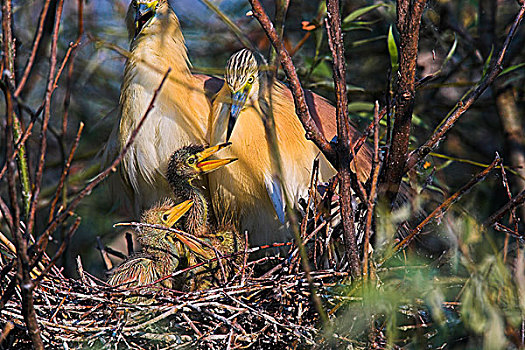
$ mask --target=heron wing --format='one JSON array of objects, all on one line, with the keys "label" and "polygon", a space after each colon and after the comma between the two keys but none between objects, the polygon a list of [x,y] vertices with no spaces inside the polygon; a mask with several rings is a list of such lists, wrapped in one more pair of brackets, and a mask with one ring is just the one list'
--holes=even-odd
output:
[{"label": "heron wing", "polygon": [[285,205],[283,193],[282,185],[280,181],[277,177],[269,175],[265,175],[265,183],[266,189],[270,198],[278,218],[281,224],[284,224],[285,220]]}]

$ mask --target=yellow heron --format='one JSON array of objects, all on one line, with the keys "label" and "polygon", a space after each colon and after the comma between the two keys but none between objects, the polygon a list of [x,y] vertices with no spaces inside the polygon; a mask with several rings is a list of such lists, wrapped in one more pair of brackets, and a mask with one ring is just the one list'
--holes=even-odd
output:
[{"label": "yellow heron", "polygon": [[181,148],[175,151],[170,158],[166,175],[172,190],[175,197],[181,200],[191,200],[195,203],[185,219],[185,229],[190,233],[199,236],[209,231],[209,225],[208,202],[202,191],[194,182],[198,177],[219,169],[226,165],[236,161],[236,158],[214,159],[208,159],[213,155],[220,150],[228,147],[231,143],[223,143],[211,147],[205,148],[204,146],[192,144]]},{"label": "yellow heron", "polygon": [[[171,67],[171,73],[155,101],[155,105],[122,162],[120,173],[127,193],[131,198],[136,214],[148,208],[169,193],[169,186],[164,176],[171,151],[189,143],[204,143],[211,103],[207,97],[218,91],[221,83],[219,79],[191,74],[187,52],[179,22],[167,0],[132,0],[128,9],[126,20],[130,42],[130,51],[125,67],[119,102],[119,122],[114,129],[105,152],[106,163],[113,158],[126,143],[146,110],[165,73]],[[211,88],[213,92],[206,93],[205,85]]]},{"label": "yellow heron", "polygon": [[[318,156],[320,160],[320,178],[325,180],[336,173],[312,141],[306,139],[304,130],[295,112],[294,104],[290,90],[283,83],[276,81],[270,88],[266,63],[260,55],[246,48],[232,55],[227,64],[225,83],[215,98],[210,118],[209,135],[211,143],[231,141],[232,145],[225,153],[239,159],[235,164],[209,175],[210,195],[215,210],[219,218],[234,212],[239,216],[242,230],[247,229],[250,234],[250,243],[257,245],[280,241],[291,236],[291,231],[284,223],[284,214],[285,210],[282,189],[285,189],[294,205],[300,197],[307,195],[313,161]],[[332,139],[336,134],[335,108],[320,96],[305,91],[310,107],[311,114],[328,139]],[[273,176],[272,160],[268,138],[262,120],[268,117],[268,108],[272,108],[279,153],[282,165],[282,184]],[[370,149],[365,145],[358,154],[352,166],[360,181],[366,181],[369,176],[371,155]],[[263,91],[267,89],[272,93],[272,103],[270,106]],[[354,141],[360,136],[358,130],[349,125]],[[323,124],[319,124],[319,118],[323,118]]]},{"label": "yellow heron", "polygon": [[180,148],[172,154],[168,166],[167,177],[176,198],[181,200],[192,201],[194,205],[183,219],[183,229],[199,238],[204,243],[197,247],[188,247],[187,254],[189,267],[202,262],[206,263],[192,270],[186,275],[181,277],[183,285],[191,291],[206,289],[221,280],[219,275],[224,273],[226,278],[230,276],[232,271],[236,271],[235,264],[242,257],[238,255],[232,259],[222,259],[220,263],[216,261],[207,263],[206,261],[214,258],[233,253],[238,251],[241,239],[233,224],[225,222],[217,226],[212,225],[209,220],[207,200],[203,194],[203,190],[193,182],[201,175],[216,171],[226,165],[234,162],[236,158],[214,159],[208,159],[219,151],[230,146],[230,143],[224,143],[206,148],[201,145],[190,145]]}]

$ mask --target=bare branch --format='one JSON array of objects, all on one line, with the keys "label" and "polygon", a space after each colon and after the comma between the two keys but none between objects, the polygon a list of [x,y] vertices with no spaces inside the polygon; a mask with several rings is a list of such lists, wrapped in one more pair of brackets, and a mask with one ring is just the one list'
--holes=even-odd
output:
[{"label": "bare branch", "polygon": [[330,144],[325,138],[311,117],[306,102],[304,92],[289,54],[285,48],[268,16],[264,10],[259,0],[249,0],[252,6],[253,14],[257,19],[279,55],[283,68],[288,79],[294,100],[296,113],[306,131],[306,138],[313,141],[331,163],[335,165],[335,152]]},{"label": "bare branch", "polygon": [[354,223],[354,214],[352,206],[352,184],[350,164],[352,158],[350,150],[351,146],[351,136],[349,130],[349,124],[347,107],[346,72],[343,43],[339,5],[339,0],[328,0],[327,5],[327,15],[326,26],[328,34],[329,44],[332,53],[333,61],[333,78],[335,87],[336,99],[337,127],[337,151],[338,169],[340,180],[340,204],[341,216],[343,224],[343,233],[346,253],[350,263],[349,265],[351,274],[355,277],[360,274],[360,268],[357,244]]},{"label": "bare branch", "polygon": [[64,166],[58,186],[53,199],[50,206],[50,210],[48,222],[52,222],[51,221],[54,215],[56,205],[61,192],[65,184],[66,179],[69,173],[69,170],[77,147],[79,143],[81,134],[85,124],[81,122],[74,142],[72,146],[67,160]]},{"label": "bare branch", "polygon": [[492,226],[510,211],[511,211],[515,208],[519,207],[521,205],[525,202],[525,190],[516,195],[506,204],[489,217],[483,224],[483,225],[488,227]]},{"label": "bare branch", "polygon": [[374,214],[376,197],[377,195],[377,188],[381,165],[380,167],[379,150],[379,105],[376,100],[374,111],[374,120],[373,124],[375,125],[374,132],[374,157],[372,165],[372,179],[370,192],[368,196],[367,211],[365,226],[363,254],[363,277],[367,280],[369,277],[368,269],[369,261],[369,253],[370,237],[372,225],[372,219]]},{"label": "bare branch", "polygon": [[44,24],[45,19],[49,8],[50,0],[45,0],[39,19],[38,24],[37,31],[33,43],[32,50],[25,67],[23,75],[15,91],[14,96],[18,98],[28,78],[33,65],[40,42],[40,40],[43,34]]},{"label": "bare branch", "polygon": [[426,0],[397,0],[397,28],[400,36],[399,51],[399,70],[398,75],[399,79],[395,91],[395,118],[392,133],[390,146],[385,166],[383,179],[386,187],[385,190],[388,198],[391,203],[395,201],[403,175],[408,154],[407,155],[415,95],[415,78],[418,49],[419,35],[421,19],[426,2]]},{"label": "bare branch", "polygon": [[475,185],[484,180],[487,175],[497,166],[501,166],[501,159],[497,153],[494,161],[489,166],[479,173],[458,191],[448,198],[429,215],[400,242],[395,246],[394,251],[395,252],[406,247],[416,235],[418,235],[427,224],[437,217],[443,214],[448,208],[462,197],[466,193],[472,189]]},{"label": "bare branch", "polygon": [[31,201],[27,224],[27,230],[30,234],[33,229],[37,203],[41,187],[47,146],[47,132],[51,111],[51,100],[55,75],[58,36],[64,0],[59,0],[55,16],[55,21],[53,30],[50,60],[50,64],[44,107],[44,116],[42,124],[40,149],[37,168],[35,178],[34,189],[31,197]]},{"label": "bare branch", "polygon": [[489,70],[481,80],[477,87],[468,94],[463,100],[459,101],[446,119],[441,123],[439,127],[429,139],[421,146],[412,152],[406,164],[404,172],[411,170],[414,166],[422,160],[437,147],[438,143],[443,140],[448,131],[452,128],[459,119],[494,81],[503,69],[502,64],[510,44],[516,33],[525,13],[525,3],[522,2],[520,10],[516,16],[496,61],[491,66]]}]

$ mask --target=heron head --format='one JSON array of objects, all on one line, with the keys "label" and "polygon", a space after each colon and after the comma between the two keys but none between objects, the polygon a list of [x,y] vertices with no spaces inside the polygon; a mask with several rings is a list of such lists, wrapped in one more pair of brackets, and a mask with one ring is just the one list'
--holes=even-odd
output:
[{"label": "heron head", "polygon": [[[167,250],[180,257],[186,254],[188,249],[204,255],[204,249],[200,243],[188,236],[175,232],[167,230],[148,227],[140,227],[142,228],[137,238],[142,247],[147,251],[153,252],[157,250]],[[162,202],[145,211],[142,216],[141,221],[146,224],[161,225],[170,228],[176,225],[180,218],[186,214],[193,205],[194,202],[190,199],[176,205],[171,199],[167,199]]]},{"label": "heron head", "polygon": [[[174,227],[181,217],[184,216],[193,205],[193,201],[189,200],[183,202],[176,205],[171,199],[167,198],[144,212],[141,217],[141,222],[152,225],[161,225],[169,228]],[[141,227],[141,238],[146,239],[153,236],[158,237],[166,234],[170,234],[170,231],[144,226],[145,227]]]},{"label": "heron head", "polygon": [[169,4],[167,0],[132,0],[129,7],[126,20],[130,39],[136,39],[139,35],[148,33],[153,28],[160,18],[167,15],[169,10]]},{"label": "heron head", "polygon": [[207,148],[201,145],[191,145],[183,147],[173,153],[168,164],[167,178],[170,183],[190,182],[200,175],[205,174],[218,169],[238,159],[236,158],[214,159],[208,159],[220,150],[230,145],[232,143],[223,143]]},{"label": "heron head", "polygon": [[224,254],[231,254],[239,251],[239,245],[240,243],[237,236],[236,232],[230,229],[219,229],[219,230],[206,236],[206,239],[218,250]]},{"label": "heron head", "polygon": [[240,113],[245,107],[247,103],[252,104],[257,100],[260,84],[260,70],[263,59],[257,54],[248,49],[242,49],[230,57],[226,66],[225,79],[231,94],[231,106],[226,140],[229,140],[236,121]]}]

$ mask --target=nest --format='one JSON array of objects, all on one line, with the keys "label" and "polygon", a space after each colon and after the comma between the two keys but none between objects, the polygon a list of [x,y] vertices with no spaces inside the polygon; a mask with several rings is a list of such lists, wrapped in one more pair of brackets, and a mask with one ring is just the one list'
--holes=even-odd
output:
[{"label": "nest", "polygon": [[[218,349],[297,347],[304,348],[315,346],[324,341],[318,307],[326,307],[335,296],[334,291],[347,277],[348,260],[334,247],[341,244],[340,227],[332,227],[333,215],[322,216],[317,209],[324,198],[330,198],[329,190],[316,202],[312,184],[309,201],[303,203],[301,233],[307,248],[312,271],[307,274],[301,269],[300,249],[296,246],[288,244],[273,244],[274,250],[280,246],[286,257],[268,256],[255,260],[248,259],[249,254],[273,246],[246,248],[242,252],[244,259],[238,272],[226,282],[223,277],[220,287],[194,292],[183,292],[161,287],[160,283],[135,288],[114,287],[83,270],[80,256],[77,260],[79,279],[65,278],[57,268],[52,269],[33,291],[34,308],[45,348],[131,348],[138,349],[151,348],[164,349],[195,348]],[[0,310],[0,324],[5,324],[0,345],[12,349],[31,348],[31,343],[22,311],[22,292],[8,283],[1,287],[3,295],[15,292]],[[4,269],[0,277],[5,281],[15,281],[16,268]],[[323,300],[313,298],[312,290]],[[232,260],[235,256],[222,257]]]},{"label": "nest", "polygon": [[[188,348],[206,348],[210,349],[255,347],[260,348],[288,347],[293,344],[305,347],[316,344],[320,335],[319,318],[311,299],[311,288],[304,273],[288,273],[290,267],[282,263],[262,277],[254,277],[253,268],[259,262],[251,262],[227,284],[219,288],[188,293],[167,289],[136,288],[126,289],[109,287],[106,283],[83,271],[80,260],[77,261],[81,278],[77,280],[64,278],[57,270],[44,279],[34,291],[34,305],[43,340],[47,348],[167,348],[171,349]],[[0,322],[4,324],[14,323],[14,328],[3,344],[9,348],[25,348],[30,346],[21,310],[20,298],[12,298],[0,312]],[[319,294],[327,294],[327,289],[337,284],[346,274],[327,270],[311,272],[311,280]],[[125,302],[131,297],[137,297],[144,302]]]}]

